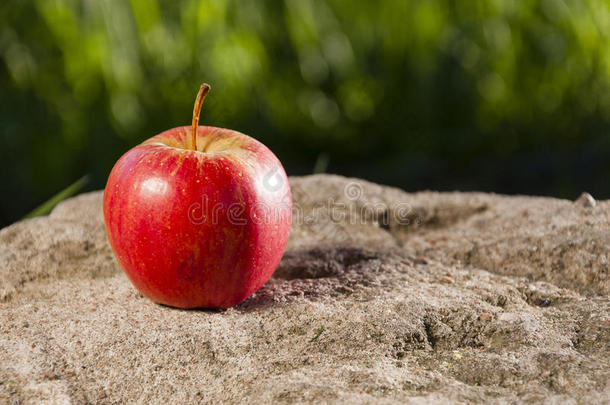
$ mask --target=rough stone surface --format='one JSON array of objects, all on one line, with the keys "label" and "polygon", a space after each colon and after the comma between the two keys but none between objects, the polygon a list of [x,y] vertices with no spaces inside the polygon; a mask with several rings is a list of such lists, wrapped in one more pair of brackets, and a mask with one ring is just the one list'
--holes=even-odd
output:
[{"label": "rough stone surface", "polygon": [[291,179],[295,204],[295,222],[287,251],[273,279],[240,306],[226,311],[183,311],[157,305],[137,294],[117,265],[106,239],[101,212],[101,192],[87,193],[60,204],[50,216],[19,222],[0,231],[0,403],[172,403],[217,402],[290,403],[298,402],[401,403],[610,403],[610,279],[609,275],[610,201],[588,204],[547,198],[511,197],[478,193],[409,193],[355,179],[321,175]]}]

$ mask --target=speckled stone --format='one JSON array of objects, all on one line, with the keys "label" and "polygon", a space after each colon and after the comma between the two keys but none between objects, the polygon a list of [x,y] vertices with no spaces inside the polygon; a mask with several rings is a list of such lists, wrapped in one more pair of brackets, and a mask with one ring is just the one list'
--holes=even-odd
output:
[{"label": "speckled stone", "polygon": [[257,293],[237,307],[224,311],[183,311],[154,304],[136,292],[118,266],[107,243],[101,211],[102,192],[84,194],[61,203],[50,216],[20,222],[0,230],[0,403],[246,403],[328,402],[333,403],[610,403],[610,279],[609,275],[610,201],[593,204],[538,197],[512,197],[479,193],[410,193],[360,180],[327,175],[290,178],[295,203],[294,222],[288,249],[274,277]]}]

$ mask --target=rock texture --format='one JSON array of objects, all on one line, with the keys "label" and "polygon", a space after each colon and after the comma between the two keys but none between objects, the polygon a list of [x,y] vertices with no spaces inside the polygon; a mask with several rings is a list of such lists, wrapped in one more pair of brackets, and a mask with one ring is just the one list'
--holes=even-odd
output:
[{"label": "rock texture", "polygon": [[409,193],[355,179],[321,175],[291,179],[295,204],[295,221],[288,249],[273,279],[240,306],[226,311],[185,311],[159,306],[140,296],[121,272],[107,243],[101,213],[101,192],[85,194],[60,204],[50,216],[20,222],[0,231],[0,403],[173,403],[218,402],[288,403],[301,402],[398,403],[608,403],[610,399],[610,279],[609,274],[610,202],[572,201],[529,197],[510,197],[477,193]]}]

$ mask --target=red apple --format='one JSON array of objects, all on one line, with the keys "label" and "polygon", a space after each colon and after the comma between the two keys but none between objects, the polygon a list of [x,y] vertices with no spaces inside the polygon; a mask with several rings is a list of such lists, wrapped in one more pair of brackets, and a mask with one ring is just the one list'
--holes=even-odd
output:
[{"label": "red apple", "polygon": [[203,84],[196,99],[192,126],[177,127],[158,134],[125,153],[112,169],[104,193],[103,209],[108,238],[119,263],[135,287],[145,296],[158,303],[181,308],[227,308],[240,303],[258,289],[271,277],[283,254],[290,233],[292,201],[289,184],[281,163],[269,149],[255,139],[233,130],[198,125],[200,108],[210,86]]}]

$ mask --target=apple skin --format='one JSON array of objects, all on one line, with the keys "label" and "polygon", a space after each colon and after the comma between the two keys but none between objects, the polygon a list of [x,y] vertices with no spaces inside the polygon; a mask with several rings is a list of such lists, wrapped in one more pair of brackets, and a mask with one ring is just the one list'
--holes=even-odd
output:
[{"label": "apple skin", "polygon": [[104,192],[103,209],[108,238],[119,263],[134,286],[145,296],[158,303],[181,308],[226,308],[239,304],[267,282],[279,263],[288,240],[292,217],[292,202],[290,188],[284,169],[275,155],[261,143],[239,132],[215,127],[199,126],[197,132],[197,151],[186,148],[193,130],[186,126],[171,129],[155,136],[126,152],[117,162],[111,172]]}]

